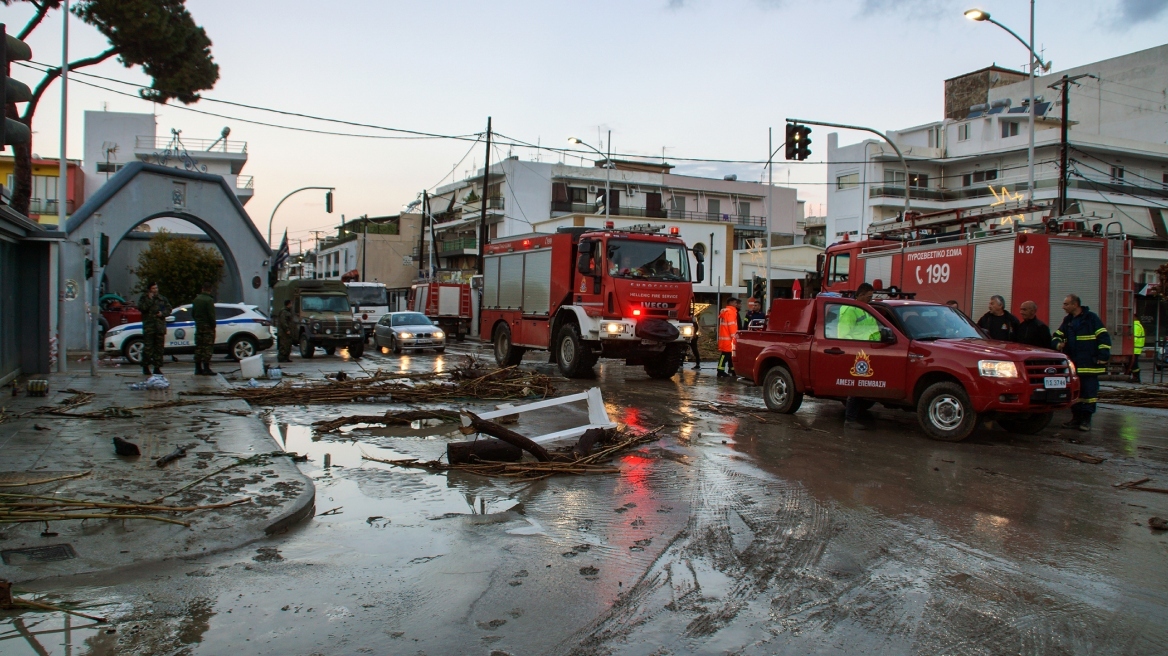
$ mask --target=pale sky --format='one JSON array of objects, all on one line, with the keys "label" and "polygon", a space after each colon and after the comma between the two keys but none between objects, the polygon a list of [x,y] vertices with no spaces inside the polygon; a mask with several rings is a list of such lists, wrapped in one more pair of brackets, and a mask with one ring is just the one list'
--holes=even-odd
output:
[{"label": "pale sky", "polygon": [[[450,135],[481,133],[490,114],[496,131],[526,142],[562,147],[574,135],[599,148],[598,131],[611,129],[613,152],[667,157],[683,173],[759,180],[763,167],[750,164],[686,164],[675,157],[765,160],[769,126],[781,141],[786,116],[865,125],[881,130],[905,128],[942,118],[943,80],[993,64],[1022,70],[1028,58],[1024,47],[996,26],[966,20],[962,11],[976,5],[1027,38],[1029,1],[1017,0],[637,0],[464,2],[188,0],[189,11],[208,33],[221,78],[205,97],[357,122]],[[379,139],[316,135],[242,123],[242,119],[346,133],[391,134],[203,102],[191,107],[236,118],[209,117],[76,84],[70,84],[68,157],[81,158],[84,110],[157,112],[159,136],[179,127],[185,137],[214,139],[228,125],[233,139],[247,140],[250,158],[243,173],[255,176],[255,195],[245,208],[263,232],[276,201],[298,186],[336,186],[335,214],[324,213],[322,192],[304,192],[282,205],[275,220],[276,240],[286,227],[309,248],[310,229],[330,229],[345,217],[390,215],[441,180],[471,147],[463,141]],[[1036,43],[1055,71],[1164,44],[1168,33],[1168,0],[1037,0]],[[783,163],[780,152],[774,181],[797,187],[812,214],[823,204],[825,166]],[[59,153],[60,88],[54,83],[34,118],[34,153],[53,158]],[[60,62],[61,13],[55,12],[28,39],[37,62]],[[70,59],[99,53],[106,45],[99,33],[75,19],[71,20]],[[145,85],[146,75],[111,61],[84,71]],[[31,6],[0,7],[11,34],[25,25]],[[827,129],[814,129],[811,163],[825,159]],[[459,177],[483,163],[482,143],[456,168]],[[32,85],[38,80],[29,70],[14,66],[13,75]],[[133,87],[77,77],[133,94]],[[844,133],[840,143],[862,140],[861,133]],[[532,159],[533,151],[514,149],[522,159]],[[559,155],[544,152],[543,161],[558,161]],[[504,145],[491,158],[510,154]]]}]

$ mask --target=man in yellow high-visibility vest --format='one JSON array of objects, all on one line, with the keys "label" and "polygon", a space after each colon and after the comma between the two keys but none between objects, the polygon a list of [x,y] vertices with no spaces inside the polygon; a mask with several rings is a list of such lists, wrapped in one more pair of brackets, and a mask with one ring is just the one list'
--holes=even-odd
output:
[{"label": "man in yellow high-visibility vest", "polygon": [[[1130,369],[1131,377],[1131,381],[1137,383],[1141,383],[1141,373],[1139,363],[1139,358],[1142,354],[1145,343],[1145,330],[1138,318],[1134,320],[1133,329],[1133,341],[1134,351]],[[1154,382],[1155,376],[1152,377]]]}]

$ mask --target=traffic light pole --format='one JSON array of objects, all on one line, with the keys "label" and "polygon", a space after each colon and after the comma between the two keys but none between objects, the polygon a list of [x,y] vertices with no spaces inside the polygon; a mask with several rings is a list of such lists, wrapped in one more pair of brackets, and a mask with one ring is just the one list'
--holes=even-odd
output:
[{"label": "traffic light pole", "polygon": [[482,182],[483,188],[479,229],[477,267],[477,274],[484,274],[484,258],[488,232],[487,215],[488,204],[490,155],[492,132],[492,121],[489,115],[487,124],[486,141],[486,151],[485,164]]},{"label": "traffic light pole", "polygon": [[[870,128],[861,126],[812,121],[811,120],[787,118],[786,121],[790,123],[805,124],[863,131],[869,132],[878,136],[890,145],[898,156],[904,169],[905,177],[905,203],[904,216],[906,220],[910,210],[910,176],[907,162],[902,153],[896,145],[882,133]],[[861,225],[863,222],[863,217],[861,217]]]}]

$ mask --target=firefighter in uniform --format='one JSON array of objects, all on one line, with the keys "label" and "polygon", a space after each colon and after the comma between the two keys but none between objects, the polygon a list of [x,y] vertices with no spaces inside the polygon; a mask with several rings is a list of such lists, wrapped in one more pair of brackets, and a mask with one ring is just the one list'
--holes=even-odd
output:
[{"label": "firefighter in uniform", "polygon": [[138,303],[138,307],[142,315],[142,328],[144,343],[142,362],[143,372],[146,376],[151,374],[151,365],[155,374],[160,374],[163,361],[166,326],[165,318],[171,310],[169,302],[158,293],[158,284],[154,282],[149,284],[146,293],[141,296]]},{"label": "firefighter in uniform", "polygon": [[292,301],[289,299],[284,301],[284,306],[277,316],[278,358],[278,362],[291,362],[291,354],[293,337],[294,317],[292,310]]},{"label": "firefighter in uniform", "polygon": [[717,377],[721,378],[735,375],[732,358],[736,337],[739,327],[738,310],[739,300],[731,297],[719,314],[718,333],[718,349],[720,354],[717,367]]},{"label": "firefighter in uniform", "polygon": [[214,286],[210,283],[205,283],[202,288],[202,292],[194,299],[192,307],[192,315],[195,325],[195,375],[215,375],[210,368],[210,362],[212,358],[216,331],[216,315],[214,299],[210,294]]},{"label": "firefighter in uniform", "polygon": [[1052,340],[1053,347],[1062,351],[1075,365],[1081,384],[1079,401],[1072,407],[1072,420],[1063,425],[1067,428],[1077,428],[1082,431],[1089,431],[1098,398],[1099,384],[1099,375],[1105,373],[1111,351],[1111,338],[1101,319],[1087,307],[1082,306],[1079,296],[1072,294],[1064,298],[1063,307],[1067,314]]},{"label": "firefighter in uniform", "polygon": [[[1139,359],[1145,344],[1145,330],[1138,318],[1134,320],[1133,329],[1133,340],[1134,352],[1132,358],[1130,371],[1131,375],[1131,381],[1137,383],[1141,383],[1141,372],[1139,364]],[[1154,382],[1155,376],[1152,377]]]},{"label": "firefighter in uniform", "polygon": [[[843,340],[878,342],[881,338],[878,323],[871,313],[855,306],[845,305],[840,308],[837,327],[837,338]],[[861,413],[866,412],[874,403],[855,397],[847,397],[845,401],[845,429],[866,430],[866,426],[860,422]],[[870,303],[874,295],[874,287],[868,283],[861,283],[856,289],[855,300],[866,305]]]}]

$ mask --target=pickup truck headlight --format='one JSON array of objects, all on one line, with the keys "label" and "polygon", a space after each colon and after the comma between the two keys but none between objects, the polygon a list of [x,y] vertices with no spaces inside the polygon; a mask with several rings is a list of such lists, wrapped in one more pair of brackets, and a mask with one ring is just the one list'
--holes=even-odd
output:
[{"label": "pickup truck headlight", "polygon": [[602,325],[604,331],[609,334],[619,334],[625,332],[626,328],[625,324],[617,322],[609,322]]},{"label": "pickup truck headlight", "polygon": [[409,339],[414,337],[413,333],[407,332],[402,332],[398,334],[400,335],[399,336],[404,339]]},{"label": "pickup truck headlight", "polygon": [[978,365],[979,371],[982,377],[1009,378],[1018,377],[1017,368],[1014,362],[1010,361],[984,360],[979,360]]},{"label": "pickup truck headlight", "polygon": [[691,338],[694,333],[694,329],[693,325],[688,324],[680,326],[680,333],[682,337]]},{"label": "pickup truck headlight", "polygon": [[1069,365],[1070,373],[1073,375],[1077,375],[1077,370],[1075,365],[1072,361],[1068,359],[1067,361],[1068,367]]},{"label": "pickup truck headlight", "polygon": [[312,324],[312,327],[313,331],[320,331],[321,329],[321,324],[318,322]]}]

